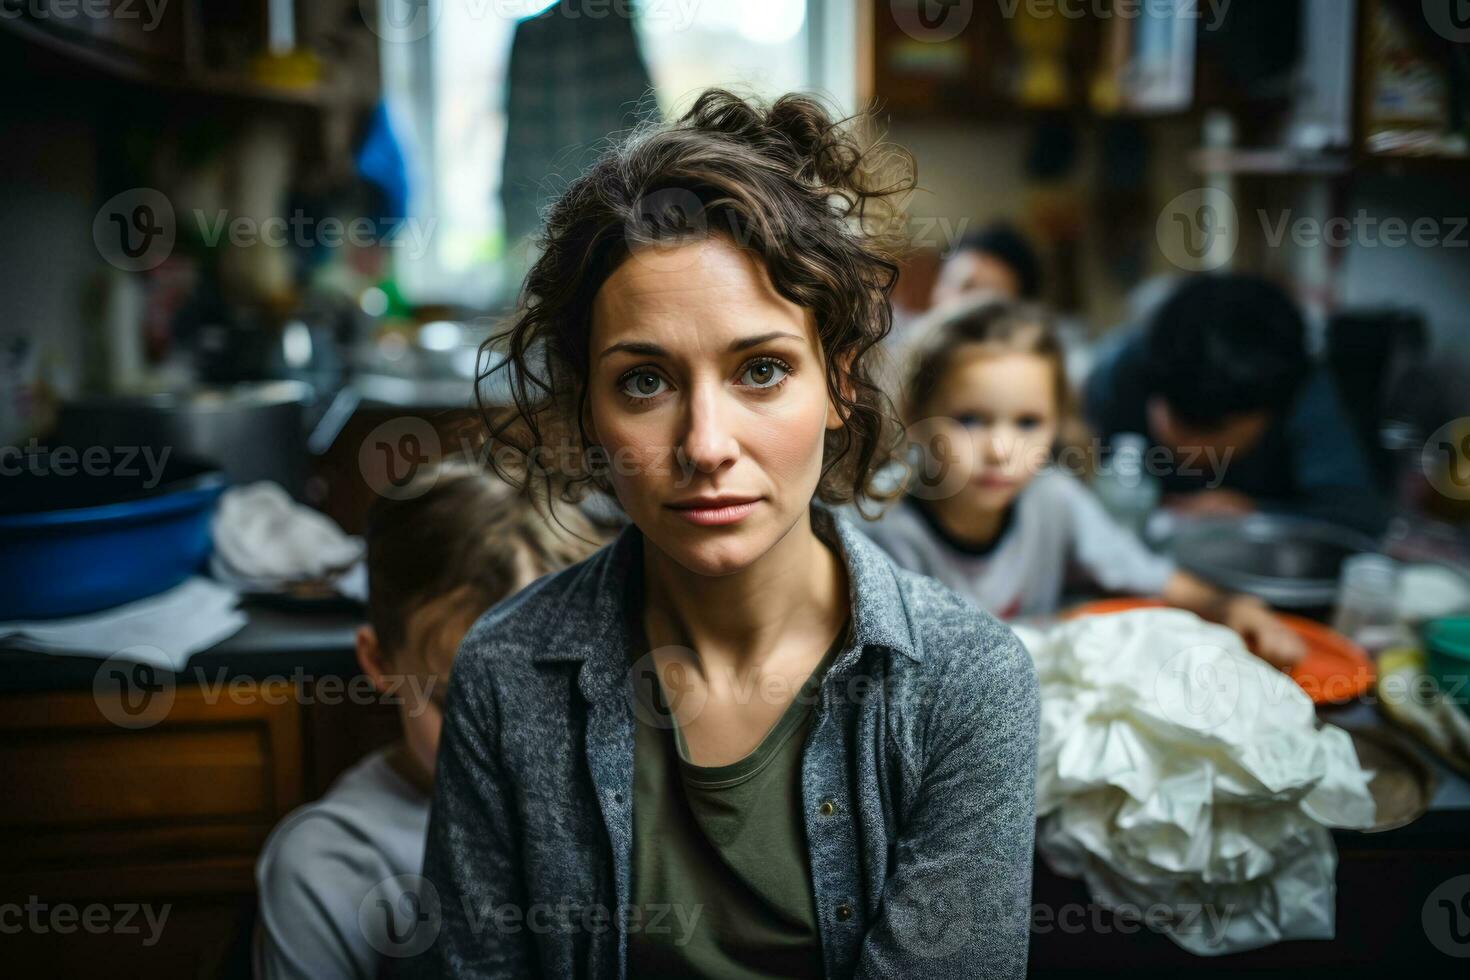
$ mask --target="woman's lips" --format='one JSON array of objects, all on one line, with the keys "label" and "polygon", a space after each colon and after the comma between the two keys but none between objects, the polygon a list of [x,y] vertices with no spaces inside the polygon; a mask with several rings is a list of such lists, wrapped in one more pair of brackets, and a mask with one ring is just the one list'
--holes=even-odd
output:
[{"label": "woman's lips", "polygon": [[706,507],[673,507],[674,512],[694,524],[704,526],[712,526],[732,524],[742,520],[752,512],[761,501],[757,499],[745,502]]}]

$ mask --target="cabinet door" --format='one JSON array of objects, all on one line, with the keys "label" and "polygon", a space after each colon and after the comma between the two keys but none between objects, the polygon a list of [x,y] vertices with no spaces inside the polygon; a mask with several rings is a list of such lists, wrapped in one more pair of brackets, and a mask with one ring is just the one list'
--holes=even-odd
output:
[{"label": "cabinet door", "polygon": [[0,897],[27,905],[20,932],[5,937],[7,969],[21,967],[15,975],[52,975],[193,976],[220,957],[253,901],[253,862],[265,837],[279,818],[303,800],[300,700],[289,681],[172,690],[166,710],[128,717],[104,694],[73,692],[0,698],[0,775],[8,805],[0,808],[0,831],[11,846],[0,879]]}]

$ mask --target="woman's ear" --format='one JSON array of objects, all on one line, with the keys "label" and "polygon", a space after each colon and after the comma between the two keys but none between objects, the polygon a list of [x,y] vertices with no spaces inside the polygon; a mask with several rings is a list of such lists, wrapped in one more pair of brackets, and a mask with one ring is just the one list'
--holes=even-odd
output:
[{"label": "woman's ear", "polygon": [[360,625],[355,636],[357,662],[364,675],[369,678],[377,691],[386,693],[389,681],[387,677],[389,666],[384,657],[374,628],[370,625]]},{"label": "woman's ear", "polygon": [[[852,379],[851,371],[856,353],[855,349],[839,356],[839,385],[844,397],[850,402],[856,402],[855,386]],[[838,400],[829,395],[829,402],[825,428],[832,430],[840,428],[847,423],[848,410],[839,404]]]}]

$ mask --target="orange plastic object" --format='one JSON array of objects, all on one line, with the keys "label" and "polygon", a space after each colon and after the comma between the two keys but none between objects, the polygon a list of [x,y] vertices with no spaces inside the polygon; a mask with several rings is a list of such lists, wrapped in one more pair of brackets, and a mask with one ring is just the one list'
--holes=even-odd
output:
[{"label": "orange plastic object", "polygon": [[[1363,649],[1341,634],[1317,622],[1290,614],[1276,613],[1277,618],[1301,637],[1307,648],[1307,655],[1291,672],[1291,676],[1316,704],[1339,704],[1358,698],[1370,689],[1375,679],[1374,665]],[[1068,619],[1150,608],[1165,608],[1166,604],[1157,599],[1139,598],[1116,598],[1087,603],[1066,611],[1061,618]]]}]

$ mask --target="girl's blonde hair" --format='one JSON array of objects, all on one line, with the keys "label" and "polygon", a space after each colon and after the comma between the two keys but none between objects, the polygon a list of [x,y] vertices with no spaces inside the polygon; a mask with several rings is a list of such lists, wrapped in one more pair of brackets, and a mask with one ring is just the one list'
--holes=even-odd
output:
[{"label": "girl's blonde hair", "polygon": [[1048,362],[1053,376],[1058,426],[1057,447],[1084,443],[1087,434],[1079,414],[1077,400],[1066,372],[1066,353],[1050,313],[1039,304],[984,298],[939,309],[913,326],[917,337],[903,361],[899,403],[904,423],[909,427],[926,418],[945,376],[963,348],[978,348],[992,354],[1019,353],[1040,356]]}]

